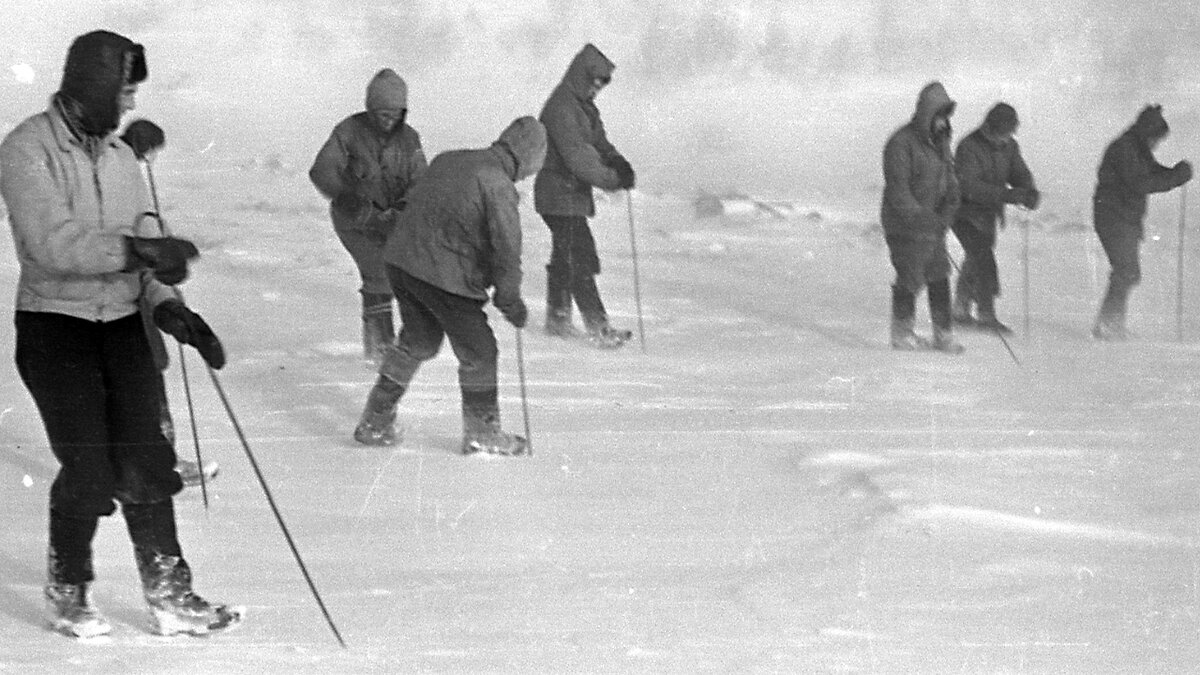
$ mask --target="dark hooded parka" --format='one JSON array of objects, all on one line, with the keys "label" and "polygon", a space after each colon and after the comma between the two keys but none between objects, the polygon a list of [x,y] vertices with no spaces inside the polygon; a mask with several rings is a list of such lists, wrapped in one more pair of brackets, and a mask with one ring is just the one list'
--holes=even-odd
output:
[{"label": "dark hooded parka", "polygon": [[[893,134],[886,143],[883,155],[884,188],[881,209],[881,225],[891,248],[898,275],[897,283],[910,292],[917,292],[929,281],[949,276],[949,266],[944,247],[945,236],[959,204],[959,191],[948,136],[935,138],[930,127],[938,113],[947,114],[953,110],[954,104],[941,84],[934,81],[921,90],[912,119]],[[937,251],[922,252],[927,246],[910,246],[914,242],[929,242]]]},{"label": "dark hooded parka", "polygon": [[1093,197],[1094,227],[1111,264],[1110,280],[1093,329],[1093,335],[1100,339],[1122,339],[1126,337],[1125,320],[1129,291],[1140,282],[1139,244],[1143,237],[1143,222],[1147,206],[1147,195],[1171,190],[1189,181],[1192,176],[1192,166],[1185,160],[1170,168],[1160,165],[1153,155],[1153,147],[1170,131],[1159,105],[1144,107],[1134,123],[1107,147],[1098,169],[1097,182]]},{"label": "dark hooded parka", "polygon": [[573,58],[563,78],[547,100],[539,117],[546,130],[548,145],[544,164],[535,181],[535,210],[542,215],[592,217],[595,211],[592,189],[620,190],[620,179],[612,164],[620,154],[608,139],[597,106],[588,94],[594,79],[610,80],[616,67],[599,49],[589,43]]}]

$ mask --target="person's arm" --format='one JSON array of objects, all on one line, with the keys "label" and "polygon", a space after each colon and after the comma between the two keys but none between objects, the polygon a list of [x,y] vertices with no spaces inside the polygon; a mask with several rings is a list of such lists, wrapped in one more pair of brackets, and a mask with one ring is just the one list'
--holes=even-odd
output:
[{"label": "person's arm", "polygon": [[521,256],[522,238],[518,206],[518,196],[514,187],[506,181],[501,185],[481,181],[489,238],[492,254],[491,264],[494,288],[493,302],[509,321],[519,328],[524,325],[527,312],[521,294],[522,273],[521,268]]},{"label": "person's arm", "polygon": [[620,190],[620,179],[616,171],[605,164],[599,149],[585,138],[586,134],[568,106],[549,106],[542,119],[550,142],[562,158],[568,170],[577,180],[604,190]]},{"label": "person's arm", "polygon": [[336,128],[319,151],[309,171],[310,180],[320,193],[328,199],[334,199],[343,193],[348,187],[344,182],[345,169],[348,163],[348,153],[338,128]]}]

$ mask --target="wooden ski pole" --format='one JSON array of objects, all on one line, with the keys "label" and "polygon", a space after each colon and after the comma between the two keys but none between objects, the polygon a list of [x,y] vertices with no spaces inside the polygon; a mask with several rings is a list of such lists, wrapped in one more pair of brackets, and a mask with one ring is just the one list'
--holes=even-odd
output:
[{"label": "wooden ski pole", "polygon": [[631,249],[634,278],[635,301],[636,305],[640,344],[644,354],[646,351],[645,336],[642,307],[641,303],[640,280],[638,265],[638,255],[634,222],[634,217],[631,190],[626,190]]},{"label": "wooden ski pole", "polygon": [[527,455],[533,457],[533,447],[529,415],[523,347],[522,329],[515,327],[516,339],[516,347],[521,400],[524,423],[524,428],[527,446]]},{"label": "wooden ski pole", "polygon": [[[209,507],[207,484],[199,439],[194,406],[186,364],[186,358],[182,343],[177,343],[181,375],[184,388],[199,478],[203,505],[206,511]],[[149,159],[143,158],[160,234],[165,237],[168,233],[161,213],[152,166]],[[182,295],[178,289],[173,289],[177,298],[182,300]]]},{"label": "wooden ski pole", "polygon": [[1184,249],[1186,214],[1186,205],[1187,187],[1186,183],[1181,186],[1180,197],[1180,207],[1178,237],[1177,266],[1176,328],[1177,341],[1183,341],[1183,302],[1184,280]]},{"label": "wooden ski pole", "polygon": [[1030,236],[1031,220],[1027,214],[1024,218],[1022,237],[1023,241],[1022,248],[1023,294],[1024,327],[1023,334],[1027,340],[1030,336],[1030,263],[1029,259],[1030,249]]}]

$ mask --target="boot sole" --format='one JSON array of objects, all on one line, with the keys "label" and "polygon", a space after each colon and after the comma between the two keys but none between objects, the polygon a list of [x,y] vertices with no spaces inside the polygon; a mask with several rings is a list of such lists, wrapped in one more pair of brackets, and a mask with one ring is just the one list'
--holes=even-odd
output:
[{"label": "boot sole", "polygon": [[96,620],[78,623],[56,618],[48,621],[50,629],[67,637],[85,640],[105,636],[111,633],[113,627],[105,620]]}]

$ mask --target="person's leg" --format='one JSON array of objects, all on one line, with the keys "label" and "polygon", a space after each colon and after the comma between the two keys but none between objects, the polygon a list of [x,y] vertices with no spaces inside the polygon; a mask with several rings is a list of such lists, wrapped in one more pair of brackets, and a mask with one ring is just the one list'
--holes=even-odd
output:
[{"label": "person's leg", "polygon": [[39,410],[51,449],[60,466],[50,491],[46,597],[50,620],[55,629],[69,635],[82,636],[106,634],[112,628],[90,601],[90,585],[94,580],[92,544],[100,516],[113,513],[116,472],[108,453],[104,384],[100,366],[99,343],[100,324],[51,313],[17,312],[15,361],[19,375]]},{"label": "person's leg", "polygon": [[978,239],[979,231],[971,221],[964,219],[955,219],[951,229],[964,250],[964,257],[955,286],[955,291],[952,307],[952,320],[962,325],[973,325],[972,306],[976,300],[977,276],[975,253],[978,248]]},{"label": "person's leg", "polygon": [[951,269],[944,237],[934,243],[925,262],[925,277],[933,336],[932,345],[935,349],[956,354],[964,351],[964,347],[954,339],[951,315],[951,298],[949,280]]},{"label": "person's leg", "polygon": [[366,228],[346,229],[336,229],[337,235],[356,265],[361,279],[362,327],[364,359],[380,362],[387,348],[396,340],[392,309],[392,292],[387,275],[383,258],[383,251],[386,241],[380,234]]},{"label": "person's leg", "polygon": [[209,602],[194,592],[192,571],[184,557],[179,542],[172,498],[152,503],[123,503],[122,509],[134,551],[144,597],[150,609],[155,631],[163,636],[181,633],[204,634],[232,627],[241,622],[244,609]]},{"label": "person's leg", "polygon": [[1111,268],[1108,286],[1093,328],[1093,334],[1097,339],[1115,340],[1126,339],[1128,335],[1126,324],[1127,304],[1130,291],[1140,282],[1139,239],[1135,233],[1117,229],[1098,231],[1100,241],[1110,262]]},{"label": "person's leg", "polygon": [[928,346],[928,341],[915,333],[915,300],[917,295],[924,286],[923,263],[928,254],[925,250],[930,247],[919,241],[898,237],[888,237],[886,241],[889,251],[889,257],[896,275],[892,288],[892,311],[890,329],[890,341],[893,348],[899,350],[909,350],[920,349]]},{"label": "person's leg", "polygon": [[438,319],[413,291],[414,286],[423,283],[393,266],[388,266],[387,270],[400,308],[402,327],[396,346],[388,351],[380,367],[378,377],[370,392],[359,423],[354,432],[354,437],[358,442],[368,445],[393,445],[396,441],[395,421],[397,405],[422,363],[436,356],[442,344],[444,331]]},{"label": "person's leg", "polygon": [[571,249],[576,218],[550,215],[542,216],[551,234],[551,253],[550,260],[546,267],[547,283],[545,331],[552,336],[571,338],[581,336],[580,332],[572,323],[571,260]]},{"label": "person's leg", "polygon": [[459,362],[458,377],[460,386],[463,422],[463,440],[461,448],[464,454],[479,452],[502,455],[521,455],[527,446],[524,438],[504,432],[501,427],[498,399],[498,349],[496,340],[484,310],[485,301],[456,295],[422,282],[410,284],[410,289],[437,318]]}]

